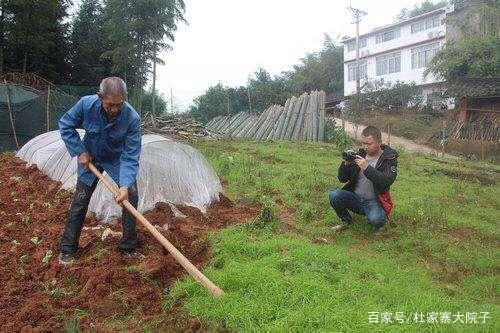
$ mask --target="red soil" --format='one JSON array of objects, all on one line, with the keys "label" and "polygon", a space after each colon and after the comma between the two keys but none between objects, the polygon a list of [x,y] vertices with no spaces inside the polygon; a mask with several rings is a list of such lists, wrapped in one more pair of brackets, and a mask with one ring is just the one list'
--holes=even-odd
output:
[{"label": "red soil", "polygon": [[[145,255],[145,259],[130,259],[122,255],[117,248],[119,238],[110,236],[102,243],[100,236],[104,229],[86,229],[82,232],[76,263],[68,267],[61,267],[57,260],[59,239],[63,229],[72,194],[59,189],[60,185],[44,175],[34,166],[27,168],[25,163],[10,154],[0,154],[0,332],[27,331],[59,331],[64,329],[65,322],[72,316],[79,316],[80,327],[86,330],[109,330],[109,318],[122,318],[135,316],[135,327],[126,327],[127,330],[136,330],[162,312],[161,306],[164,290],[186,273],[170,254],[142,227],[138,225],[139,251]],[[207,264],[210,258],[210,247],[206,240],[207,231],[221,228],[253,218],[258,212],[258,207],[236,206],[222,195],[221,201],[211,206],[205,216],[196,209],[189,207],[177,207],[188,217],[184,219],[175,218],[167,204],[160,203],[144,216],[153,224],[168,227],[159,231],[199,268]],[[41,262],[49,249],[54,254],[48,263]],[[100,226],[97,221],[87,217],[85,226]],[[110,227],[116,231],[120,231],[121,223]]]}]

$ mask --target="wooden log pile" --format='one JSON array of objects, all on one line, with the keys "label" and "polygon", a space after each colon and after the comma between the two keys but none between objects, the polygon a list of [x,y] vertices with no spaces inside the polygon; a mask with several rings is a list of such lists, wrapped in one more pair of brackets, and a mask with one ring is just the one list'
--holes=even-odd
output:
[{"label": "wooden log pile", "polygon": [[154,133],[164,135],[174,139],[195,140],[199,139],[212,140],[217,140],[223,137],[219,134],[206,129],[206,127],[192,118],[184,115],[178,115],[164,114],[153,119],[150,114],[144,114],[141,125],[142,134],[149,134]]},{"label": "wooden log pile", "polygon": [[449,132],[452,138],[456,139],[467,140],[482,140],[498,142],[500,139],[500,125],[498,121],[495,116],[488,115],[484,115],[473,120],[463,123],[457,121],[451,124]]},{"label": "wooden log pile", "polygon": [[281,140],[304,141],[324,141],[325,131],[325,93],[322,91],[314,91],[309,94],[305,93],[298,97],[293,97],[287,100],[284,106],[276,105],[271,106],[259,115],[246,112],[241,112],[233,116],[220,116],[215,118],[208,122],[206,126],[208,130],[221,133],[234,138],[243,138],[255,140],[268,140],[277,141]]}]

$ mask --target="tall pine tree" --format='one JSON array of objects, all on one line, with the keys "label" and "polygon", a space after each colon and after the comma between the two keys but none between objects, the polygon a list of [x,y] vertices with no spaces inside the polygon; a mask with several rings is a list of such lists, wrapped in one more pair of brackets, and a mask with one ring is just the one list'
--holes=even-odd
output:
[{"label": "tall pine tree", "polygon": [[72,66],[71,73],[71,83],[75,85],[98,85],[101,79],[111,74],[111,68],[112,64],[110,59],[103,56],[108,48],[107,40],[104,37],[104,24],[103,9],[99,0],[83,0],[73,21],[73,28],[71,33],[70,42],[71,46],[70,61]]},{"label": "tall pine tree", "polygon": [[68,29],[68,24],[64,22],[70,2],[69,0],[5,0],[2,4],[3,23],[6,32],[5,45],[3,54],[5,67],[12,71],[33,72],[42,76],[55,83],[66,82],[69,74],[67,33]]},{"label": "tall pine tree", "polygon": [[181,0],[104,0],[105,23],[104,28],[111,47],[106,54],[113,61],[113,72],[123,77],[129,85],[140,90],[145,86],[151,69],[151,64],[157,57],[159,51],[168,47],[168,41],[173,41],[178,22],[184,20],[185,3]]}]

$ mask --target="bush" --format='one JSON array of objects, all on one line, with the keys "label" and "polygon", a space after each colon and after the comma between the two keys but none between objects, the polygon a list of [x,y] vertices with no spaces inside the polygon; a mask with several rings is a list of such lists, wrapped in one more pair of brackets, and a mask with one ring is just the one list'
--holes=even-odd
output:
[{"label": "bush", "polygon": [[355,145],[355,140],[350,137],[342,128],[341,125],[337,125],[334,121],[327,120],[325,127],[325,137],[327,142],[331,142],[337,145],[340,150],[344,150],[348,147]]},{"label": "bush", "polygon": [[422,90],[413,82],[409,84],[398,81],[394,83],[386,82],[382,79],[379,80],[369,81],[364,84],[361,90],[360,106],[358,107],[355,95],[350,97],[347,102],[348,109],[350,113],[355,114],[357,110],[361,110],[363,113],[370,112],[376,109],[382,109],[397,110],[408,107],[417,108],[421,106],[422,102]]}]

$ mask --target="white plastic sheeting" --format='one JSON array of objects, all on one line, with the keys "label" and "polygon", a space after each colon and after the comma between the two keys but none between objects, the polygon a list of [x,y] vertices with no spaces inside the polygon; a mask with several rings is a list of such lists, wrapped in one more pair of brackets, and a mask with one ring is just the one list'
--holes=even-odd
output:
[{"label": "white plastic sheeting", "polygon": [[[219,200],[219,194],[222,189],[220,181],[210,164],[206,160],[197,150],[190,146],[158,135],[149,134],[142,137],[142,147],[139,171],[137,178],[139,196],[138,211],[143,212],[152,209],[157,202],[165,202],[175,205],[185,205],[195,207],[204,212],[211,203]],[[28,142],[18,151],[17,156],[27,162],[28,166],[35,164],[44,173],[54,180],[61,182],[64,189],[73,190],[76,184],[77,176],[77,158],[71,158],[60,136],[59,131],[53,131],[39,135]],[[121,216],[121,207],[117,205],[110,191],[99,182],[89,205],[89,211],[95,213],[97,218],[105,220],[112,219]],[[82,138],[85,131],[79,130],[79,134]],[[105,173],[106,178],[111,178]]]}]

